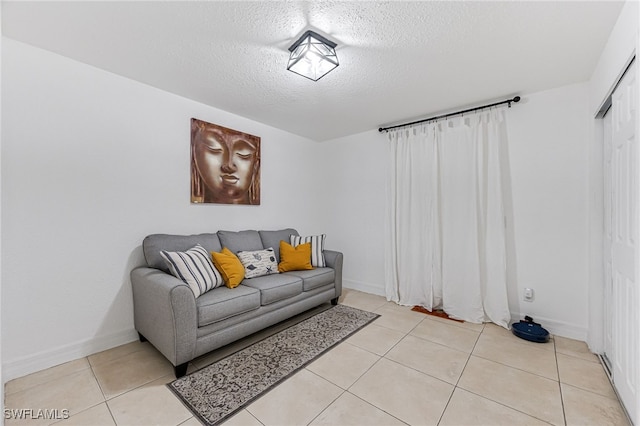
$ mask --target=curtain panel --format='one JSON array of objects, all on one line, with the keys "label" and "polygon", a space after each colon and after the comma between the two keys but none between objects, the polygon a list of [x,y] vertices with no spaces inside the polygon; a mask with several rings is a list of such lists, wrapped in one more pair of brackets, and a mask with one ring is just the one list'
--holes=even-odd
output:
[{"label": "curtain panel", "polygon": [[507,267],[504,198],[508,171],[506,119],[504,109],[492,109],[474,114],[389,132],[389,154],[390,162],[387,193],[385,280],[387,299],[403,305],[420,305],[430,310],[443,309],[450,317],[476,323],[490,321],[507,328],[510,321],[507,293]]}]

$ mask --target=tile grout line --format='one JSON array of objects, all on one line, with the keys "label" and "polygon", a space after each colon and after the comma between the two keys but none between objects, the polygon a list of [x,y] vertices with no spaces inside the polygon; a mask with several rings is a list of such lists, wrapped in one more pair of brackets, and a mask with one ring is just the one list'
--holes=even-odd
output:
[{"label": "tile grout line", "polygon": [[[357,347],[366,351],[382,358],[384,357],[393,349],[419,325],[423,320],[419,322],[410,330],[406,332],[395,329],[392,329],[381,325],[377,325],[374,319],[369,325],[373,324],[383,328],[389,330],[400,333],[404,333],[404,335],[395,343],[381,355],[361,347],[356,344],[351,343],[345,340],[345,342]],[[367,311],[369,312],[378,314],[381,318],[382,315],[374,311]]]},{"label": "tile grout line", "polygon": [[391,362],[400,366],[407,369],[411,370],[416,373],[422,375],[426,376],[430,378],[438,381],[450,386],[454,386],[455,388],[455,385],[440,378],[433,376],[432,375],[419,370],[413,367],[406,365],[401,362],[391,359],[384,357],[383,357],[385,360]]},{"label": "tile grout line", "polygon": [[540,421],[546,424],[553,425],[549,420],[546,420],[529,413],[528,413],[499,401],[490,398],[486,396],[467,389],[460,387],[455,388],[469,393],[478,397],[494,403],[501,406],[513,411],[520,413],[526,416]]},{"label": "tile grout line", "polygon": [[87,360],[90,366],[91,371],[102,394],[104,399],[103,403],[104,403],[110,415],[114,425],[118,426],[118,424],[112,411],[111,408],[108,403],[107,398],[102,386],[95,373],[93,363],[92,365],[88,358],[87,356]]},{"label": "tile grout line", "polygon": [[[557,370],[558,369],[557,364],[557,358],[555,354],[555,341],[553,342],[554,348],[550,350],[540,349],[548,352],[552,352],[554,355],[557,376],[557,380],[554,378],[550,378],[538,373],[522,369],[522,368],[511,365],[477,354],[473,354],[475,357],[489,361],[510,368],[526,373],[534,375],[538,377],[553,381],[559,381],[559,374]],[[475,345],[474,348],[475,351]]]},{"label": "tile grout line", "polygon": [[410,424],[399,418],[391,413],[390,413],[382,408],[377,406],[366,400],[362,398],[357,395],[352,393],[347,390],[347,391],[344,392],[347,393],[353,396],[368,405],[382,412],[383,412],[393,418],[406,425],[410,425]]},{"label": "tile grout line", "polygon": [[[66,377],[79,373],[85,370],[90,370],[93,377],[103,397],[103,401],[85,408],[79,411],[72,416],[70,414],[69,418],[76,416],[100,405],[104,403],[107,408],[108,409],[113,421],[117,425],[106,403],[106,399],[103,391],[93,369],[93,367],[89,361],[88,356],[82,358],[86,358],[89,368],[67,374]],[[52,425],[61,423],[64,419],[58,420],[47,424]],[[46,385],[52,381],[45,382],[41,385]]]},{"label": "tile grout line", "polygon": [[[266,425],[260,421],[255,415],[246,409],[245,410],[249,415],[259,423],[264,426]],[[197,419],[195,416],[193,417]]]},{"label": "tile grout line", "polygon": [[[388,358],[385,356],[398,345],[405,338],[410,335],[414,337],[419,338],[420,337],[411,335],[411,332],[417,328],[422,322],[430,320],[426,317],[418,322],[413,328],[407,332],[405,332],[404,336],[390,348],[370,367],[359,377],[361,378],[367,372],[383,358],[388,361],[399,365],[405,368],[415,371],[416,373],[423,374],[426,376],[439,381],[448,385],[452,385],[454,392],[457,386],[445,381],[440,378],[431,375],[421,371],[397,361]],[[363,401],[384,412],[397,419],[398,418],[394,416],[381,408],[374,405],[364,400]],[[439,423],[444,413],[453,394],[452,392],[442,413],[438,422]],[[436,342],[432,342],[426,339],[420,339],[427,341],[431,343],[435,343],[441,346],[456,350],[460,352],[464,352],[453,348],[449,347]],[[474,349],[479,338],[482,331],[480,331],[477,336],[474,345]],[[470,353],[466,360],[468,361],[472,353]],[[351,394],[363,400],[356,395],[349,392]],[[399,419],[399,420],[406,424],[407,423]],[[462,372],[458,380],[459,382]],[[345,391],[348,392],[348,389]],[[465,365],[466,368],[466,362]]]},{"label": "tile grout line", "polygon": [[[428,321],[467,330],[473,332],[474,330],[449,324],[448,324],[430,319],[427,315],[422,319],[386,352],[382,357],[389,361],[410,369],[416,372],[450,385],[452,384],[432,375],[423,372],[414,368],[388,358],[385,356],[405,338],[410,335],[425,341],[431,343],[461,352],[466,352],[455,348],[451,348],[451,347],[438,342],[434,342],[428,339],[421,338],[421,337],[412,335],[411,332],[415,330],[419,325],[425,321]],[[473,347],[467,356],[467,360],[455,384],[453,384],[453,389],[437,423],[439,424],[457,387],[457,384],[460,380],[474,349],[478,342],[481,335],[484,330],[484,323],[483,328],[478,333]]]},{"label": "tile grout line", "polygon": [[[448,349],[467,354],[467,351],[459,349],[437,341],[424,337],[417,335],[415,335],[411,334],[411,336],[426,342],[440,346]],[[475,343],[474,342],[474,347],[470,350],[472,350],[472,352],[475,347]],[[477,333],[481,335],[481,332]]]},{"label": "tile grout line", "polygon": [[440,416],[437,423],[439,425],[446,412],[448,408],[454,393],[458,388],[458,384],[460,381],[468,364],[474,350],[484,330],[484,325],[483,328],[478,334],[474,343],[473,347],[469,353],[465,364],[461,370],[458,378],[453,386],[453,390],[450,395]]},{"label": "tile grout line", "polygon": [[525,373],[534,375],[538,377],[556,382],[560,380],[555,380],[557,379],[547,377],[532,371],[525,370],[521,368],[506,364],[480,355],[474,354],[475,357],[478,358],[498,364],[502,366],[506,367],[523,372]]},{"label": "tile grout line", "polygon": [[[593,364],[599,365],[601,367],[614,394],[614,397],[612,397],[603,393],[600,393],[594,390],[574,383],[564,382],[560,381],[559,377],[559,382],[563,385],[591,394],[595,396],[602,397],[617,401],[623,408],[622,403],[618,394],[613,384],[612,379],[607,372],[607,369],[603,363],[599,360],[596,362],[592,362],[588,359],[581,357],[561,352],[559,352],[556,354],[573,359],[582,362],[589,362]],[[559,374],[559,364],[558,366],[558,376]],[[554,346],[555,344],[555,338],[554,340]],[[626,415],[626,409],[625,412]]]},{"label": "tile grout line", "polygon": [[[345,393],[348,391],[335,383],[328,379],[312,371],[305,367],[304,369],[310,373],[326,381],[339,388],[342,391],[332,400],[315,416],[306,424],[309,425],[315,420],[323,413],[334,403]],[[298,374],[298,372],[295,373]]]},{"label": "tile grout line", "polygon": [[[102,394],[104,399],[103,403],[104,403],[115,425],[118,426],[118,422],[117,422],[110,406],[109,401],[113,400],[130,392],[141,388],[145,386],[154,381],[166,376],[161,376],[157,378],[141,384],[133,388],[127,390],[121,393],[114,395],[109,398],[106,395],[102,385],[95,372],[93,363],[89,362],[88,357],[86,357],[90,367],[91,372]],[[128,353],[107,362],[102,363],[95,366],[96,367],[109,363],[113,362],[120,358],[122,358],[140,351],[133,351],[135,352]]]},{"label": "tile grout line", "polygon": [[[405,336],[403,336],[403,338],[407,336],[406,335],[410,334],[418,325],[424,321],[424,317],[415,325],[408,331],[405,332],[405,331],[392,328],[383,325],[377,324],[380,327],[384,328],[388,330],[395,331],[401,333],[405,333]],[[384,315],[380,313],[375,311],[369,311],[369,312],[377,314],[381,317]],[[371,323],[375,325],[375,321]],[[397,305],[400,306],[402,305]]]},{"label": "tile grout line", "polygon": [[[475,355],[473,355],[473,351],[479,340],[481,336],[484,332],[484,328],[480,333],[472,351],[469,355],[467,362],[460,375],[454,389],[460,389],[466,392],[468,392],[480,398],[485,399],[509,409],[538,420],[548,424],[553,424],[548,421],[540,418],[516,408],[499,401],[489,398],[486,396],[458,386],[458,384],[467,366],[468,362],[472,356],[476,356],[478,358],[487,360],[501,365],[506,367],[511,368],[531,374],[535,375],[539,377],[547,378],[533,373],[518,369],[505,364],[500,363],[496,361],[488,359]],[[446,411],[446,407],[443,413],[443,417]]]},{"label": "tile grout line", "polygon": [[[395,362],[386,358],[386,355],[406,337],[408,336],[410,332],[406,332],[402,338],[392,346],[382,355],[369,351],[356,345],[351,345],[368,352],[378,357],[378,359],[368,368],[346,389],[342,389],[343,391],[316,416],[308,424],[312,423],[315,419],[328,409],[336,400],[346,393],[348,393],[369,405],[381,411],[405,424],[408,424],[390,413],[350,392],[349,391],[353,386],[377,364],[384,358],[385,360]],[[339,387],[340,386],[321,376],[310,370],[307,370],[319,377]],[[374,311],[369,311],[367,312],[378,313]],[[346,341],[342,342],[351,344]],[[381,305],[378,309],[385,305]],[[372,322],[369,324],[373,324],[376,322]],[[391,329],[389,330],[398,331]],[[417,323],[415,327],[417,327]]]},{"label": "tile grout line", "polygon": [[468,356],[464,366],[461,371],[460,375],[454,385],[454,388],[458,388],[458,385],[461,379],[464,372],[467,367],[471,357],[479,341],[481,336],[484,331],[484,327],[483,330],[479,332],[475,342],[474,343],[473,347],[469,353],[469,356]]},{"label": "tile grout line", "polygon": [[[100,405],[106,402],[103,401],[94,405],[92,405],[74,414],[74,416],[76,416],[87,411]],[[59,424],[68,419],[58,419],[51,423],[46,423],[50,426],[57,424]],[[70,415],[69,418],[74,417]]]},{"label": "tile grout line", "polygon": [[559,369],[557,352],[556,341],[554,337],[553,342],[554,352],[554,356],[556,363],[556,368],[558,376],[558,386],[560,394],[560,399],[563,415],[564,424],[567,425],[566,411],[564,401],[564,396],[562,390],[561,379]]},{"label": "tile grout line", "polygon": [[597,397],[600,397],[608,399],[612,401],[615,401],[621,404],[621,401],[617,393],[613,387],[612,388],[614,392],[615,398],[605,395],[601,394],[590,389],[587,389],[577,385],[569,383],[561,382],[562,385],[570,387]]},{"label": "tile grout line", "polygon": [[379,356],[379,359],[375,362],[353,383],[342,393],[348,393],[353,396],[357,398],[367,404],[381,411],[403,423],[408,425],[408,423],[400,419],[394,415],[355,394],[349,391],[360,379],[378,363],[383,359],[388,361],[395,362],[385,357],[386,354],[409,334],[407,333],[391,348],[383,355]]},{"label": "tile grout line", "polygon": [[[383,357],[376,354],[373,354],[379,357],[376,361],[355,380],[349,387],[345,389],[330,380],[311,370],[305,367],[304,369],[313,374],[321,379],[326,381],[341,389],[340,394],[335,398],[314,417],[307,425],[310,425],[315,420],[324,412],[336,401],[343,395],[346,393],[348,393],[358,398],[377,409],[383,410],[376,406],[360,398],[356,395],[348,391],[351,387],[382,359]],[[345,341],[341,343],[346,343]]]},{"label": "tile grout line", "polygon": [[319,416],[320,416],[334,403],[346,392],[343,388],[342,391],[336,398],[331,401],[316,415],[308,422],[306,424],[307,426],[314,422]]},{"label": "tile grout line", "polygon": [[[89,361],[88,363],[88,357],[80,357],[64,363],[56,365],[19,377],[13,379],[3,384],[4,390],[4,395],[6,400],[7,395],[8,396],[32,390],[35,388],[47,385],[62,378],[70,376],[76,374],[80,373],[91,368]],[[16,380],[20,380],[33,375],[37,374],[42,373],[48,370],[57,368],[69,363],[78,361],[84,358],[87,360],[88,367],[75,370],[67,373],[62,376],[50,378],[40,383],[35,383],[21,389],[7,393],[7,384],[11,382]]]},{"label": "tile grout line", "polygon": [[100,381],[97,376],[92,364],[89,361],[87,356],[87,360],[89,363],[91,372],[103,396],[104,401],[106,404],[107,400],[106,395]]}]

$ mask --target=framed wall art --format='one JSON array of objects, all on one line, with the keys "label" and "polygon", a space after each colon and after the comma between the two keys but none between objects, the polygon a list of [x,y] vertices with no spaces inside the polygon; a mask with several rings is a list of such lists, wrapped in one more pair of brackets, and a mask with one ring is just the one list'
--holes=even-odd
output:
[{"label": "framed wall art", "polygon": [[260,137],[192,118],[191,123],[191,203],[241,204],[248,205],[260,205]]}]

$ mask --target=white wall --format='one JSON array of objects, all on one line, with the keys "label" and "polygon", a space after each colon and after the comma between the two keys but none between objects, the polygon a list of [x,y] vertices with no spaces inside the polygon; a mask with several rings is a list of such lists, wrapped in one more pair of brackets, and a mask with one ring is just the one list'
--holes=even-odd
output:
[{"label": "white wall", "polygon": [[[538,319],[551,331],[564,336],[585,340],[587,331],[588,251],[588,206],[587,185],[589,173],[588,164],[588,84],[578,84],[523,96],[523,101],[509,112],[509,139],[514,215],[518,297],[511,301],[511,309],[520,319],[525,313]],[[535,290],[535,301],[526,303],[522,299],[522,291],[526,286]]]},{"label": "white wall", "polygon": [[[587,157],[588,89],[585,83],[522,96],[523,100],[509,110],[508,116],[514,219],[514,229],[517,281],[512,283],[510,306],[513,314],[520,318],[526,313],[539,320],[554,333],[582,339],[586,337],[588,260],[587,241]],[[328,187],[341,188],[333,192],[333,205],[338,219],[328,227],[331,238],[340,238],[337,244],[345,254],[344,280],[345,286],[384,295],[384,237],[383,233],[385,205],[386,137],[374,131],[326,142],[325,162],[335,171],[326,178],[331,180]],[[534,287],[536,298],[532,303],[521,301],[523,287]]]},{"label": "white wall", "polygon": [[[99,351],[134,339],[131,292],[128,272],[142,261],[140,243],[148,233],[194,233],[221,230],[297,228],[301,233],[319,233],[320,214],[315,207],[316,162],[308,161],[316,158],[320,145],[297,136],[156,89],[68,59],[61,56],[4,38],[2,56],[2,238],[2,356],[5,380]],[[262,206],[191,205],[189,199],[189,152],[191,116],[262,137]],[[329,248],[338,246],[328,240]]]},{"label": "white wall", "polygon": [[343,286],[375,294],[384,295],[384,222],[386,181],[387,171],[386,138],[374,130],[347,137],[321,143],[325,148],[323,152],[325,168],[332,171],[325,176],[326,186],[330,191],[324,198],[330,201],[324,205],[328,209],[325,216],[334,219],[326,225],[327,241],[334,241],[344,254]]}]

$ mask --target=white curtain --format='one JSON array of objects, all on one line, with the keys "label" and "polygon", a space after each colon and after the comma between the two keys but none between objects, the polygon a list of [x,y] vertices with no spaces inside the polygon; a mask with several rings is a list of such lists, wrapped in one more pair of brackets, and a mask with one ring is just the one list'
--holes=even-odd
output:
[{"label": "white curtain", "polygon": [[506,244],[505,236],[504,179],[508,170],[506,151],[507,137],[504,109],[492,109],[471,115],[389,132],[390,173],[389,177],[385,266],[387,298],[403,305],[421,305],[430,310],[441,308],[451,317],[475,323],[491,321],[507,328],[510,320],[507,295]]}]

